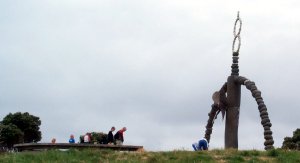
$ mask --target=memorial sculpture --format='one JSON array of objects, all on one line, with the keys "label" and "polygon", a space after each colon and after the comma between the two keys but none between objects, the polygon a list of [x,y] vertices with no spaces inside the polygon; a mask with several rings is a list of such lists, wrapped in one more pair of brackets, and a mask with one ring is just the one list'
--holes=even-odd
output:
[{"label": "memorial sculpture", "polygon": [[240,109],[241,89],[241,85],[245,85],[248,90],[250,90],[258,105],[258,109],[260,113],[261,123],[264,129],[264,140],[265,150],[273,149],[274,140],[273,140],[271,128],[272,125],[269,118],[267,108],[261,95],[261,90],[260,92],[254,82],[250,80],[245,77],[239,76],[239,65],[238,67],[239,52],[241,44],[241,37],[240,37],[242,26],[242,21],[239,16],[239,11],[236,18],[234,25],[234,32],[233,30],[234,38],[232,48],[233,57],[232,58],[231,74],[221,89],[213,94],[213,98],[214,104],[212,104],[212,108],[209,114],[208,113],[209,118],[207,122],[205,136],[204,136],[210,143],[210,136],[212,132],[212,127],[217,116],[221,111],[223,119],[225,115],[225,149],[232,148],[238,149],[238,138],[239,116]]}]

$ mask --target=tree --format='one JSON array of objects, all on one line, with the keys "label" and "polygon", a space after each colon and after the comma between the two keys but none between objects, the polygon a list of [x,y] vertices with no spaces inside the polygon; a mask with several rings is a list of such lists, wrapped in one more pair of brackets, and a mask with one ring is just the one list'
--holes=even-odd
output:
[{"label": "tree", "polygon": [[[28,112],[23,113],[19,112],[18,112],[14,114],[10,113],[5,117],[3,119],[0,123],[6,130],[1,130],[0,133],[1,137],[7,135],[6,131],[7,132],[9,131],[12,133],[10,134],[15,133],[16,135],[20,135],[20,131],[21,131],[22,139],[16,139],[18,138],[14,137],[14,142],[20,143],[20,140],[25,143],[37,142],[41,140],[41,136],[40,127],[41,123],[40,118],[29,114]],[[8,142],[4,142],[5,145]],[[9,140],[7,139],[2,139],[5,140]],[[10,130],[7,129],[9,128]]]},{"label": "tree", "polygon": [[24,135],[22,131],[15,125],[14,124],[11,124],[7,125],[0,125],[0,141],[2,145],[9,148],[13,147],[13,145],[19,143],[23,142],[23,139]]},{"label": "tree", "polygon": [[300,140],[300,128],[299,128],[293,132],[293,137],[292,138],[294,142],[299,142]]},{"label": "tree", "polygon": [[296,129],[293,133],[293,137],[285,137],[283,143],[282,148],[285,149],[300,150],[300,128]]}]

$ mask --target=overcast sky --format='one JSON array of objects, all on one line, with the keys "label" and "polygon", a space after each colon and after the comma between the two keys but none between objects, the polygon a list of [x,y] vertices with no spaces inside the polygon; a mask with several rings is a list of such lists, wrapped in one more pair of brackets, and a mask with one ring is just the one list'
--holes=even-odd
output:
[{"label": "overcast sky", "polygon": [[[128,129],[125,134],[125,145],[143,145],[146,150],[168,150],[181,149],[192,150],[191,144],[204,136],[205,128],[212,102],[211,97],[213,92],[220,89],[231,73],[233,26],[238,11],[243,22],[242,33],[242,44],[240,52],[240,74],[255,82],[266,103],[271,121],[275,147],[281,147],[284,136],[292,136],[293,131],[300,127],[299,81],[300,77],[300,1],[296,0],[279,1],[275,0],[206,1],[146,0],[43,0],[1,0],[0,8],[0,120],[9,113],[27,112],[41,118],[42,142],[49,142],[54,136],[60,143],[67,142],[70,134],[74,134],[77,142],[79,136],[89,131],[99,131],[108,132],[112,125],[119,129],[125,125]],[[264,137],[256,102],[247,89],[243,86],[242,93],[239,129],[239,149],[264,149]],[[224,148],[224,136],[225,122],[219,117],[214,124],[210,148]]]}]

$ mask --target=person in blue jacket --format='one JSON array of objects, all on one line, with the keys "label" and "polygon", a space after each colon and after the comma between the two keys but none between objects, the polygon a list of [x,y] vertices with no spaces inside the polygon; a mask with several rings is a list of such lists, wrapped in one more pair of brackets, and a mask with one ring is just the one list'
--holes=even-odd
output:
[{"label": "person in blue jacket", "polygon": [[207,140],[205,138],[201,138],[203,139],[200,139],[198,143],[196,143],[192,144],[192,146],[195,151],[202,150],[208,150],[209,145]]},{"label": "person in blue jacket", "polygon": [[75,143],[74,135],[72,133],[70,136],[69,143]]}]

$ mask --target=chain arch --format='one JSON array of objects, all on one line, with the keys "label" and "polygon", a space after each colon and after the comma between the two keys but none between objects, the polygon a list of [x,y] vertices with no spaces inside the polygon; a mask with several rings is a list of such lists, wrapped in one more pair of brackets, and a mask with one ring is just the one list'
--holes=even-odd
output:
[{"label": "chain arch", "polygon": [[269,118],[267,108],[261,95],[261,91],[259,91],[254,82],[244,77],[240,76],[239,76],[236,81],[238,84],[245,85],[248,90],[252,93],[252,95],[255,99],[258,105],[258,109],[260,113],[261,121],[261,125],[263,126],[264,130],[264,136],[265,140],[264,144],[265,146],[265,150],[274,149],[274,145],[273,147],[274,142],[271,129],[272,124]]}]

